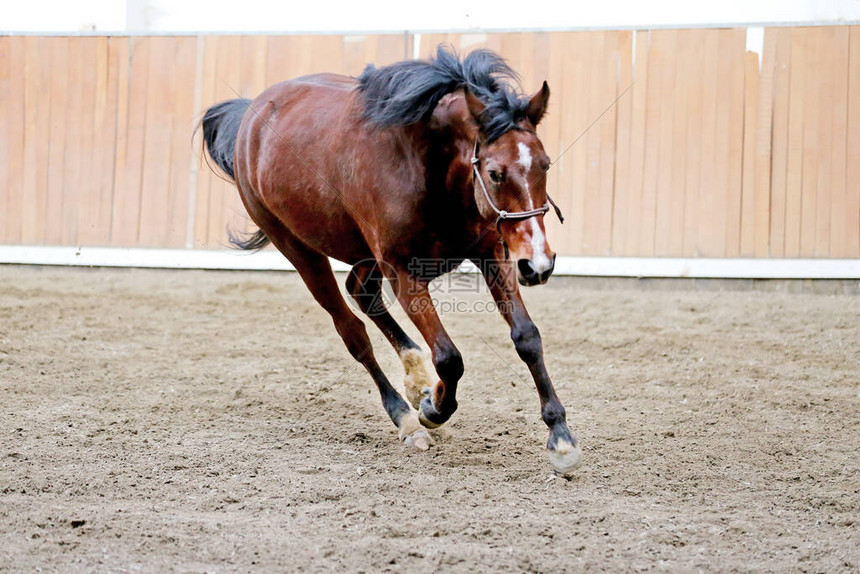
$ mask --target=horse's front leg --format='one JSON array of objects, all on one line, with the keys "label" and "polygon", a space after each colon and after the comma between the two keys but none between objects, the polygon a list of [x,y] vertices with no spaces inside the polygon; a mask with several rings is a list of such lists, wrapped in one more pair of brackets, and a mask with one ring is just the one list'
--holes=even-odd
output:
[{"label": "horse's front leg", "polygon": [[566,412],[555,391],[544,362],[541,336],[537,327],[529,316],[521,297],[513,264],[490,260],[481,264],[482,272],[501,313],[511,328],[510,334],[518,354],[528,367],[532,375],[540,398],[542,418],[549,429],[549,436],[547,444],[551,464],[558,473],[566,474],[578,467],[581,461],[581,451],[576,436],[571,433],[566,422]]},{"label": "horse's front leg", "polygon": [[445,330],[437,313],[428,290],[428,282],[415,278],[409,271],[400,270],[390,278],[400,303],[427,343],[432,353],[432,358],[439,380],[431,389],[427,389],[427,395],[421,401],[419,409],[419,418],[422,424],[429,428],[435,428],[447,421],[457,408],[456,393],[457,385],[464,372],[462,356]]}]

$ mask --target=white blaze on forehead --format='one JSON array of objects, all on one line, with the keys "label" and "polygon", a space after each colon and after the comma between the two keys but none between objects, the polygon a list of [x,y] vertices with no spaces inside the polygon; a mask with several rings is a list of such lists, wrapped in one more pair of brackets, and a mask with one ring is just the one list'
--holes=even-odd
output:
[{"label": "white blaze on forehead", "polygon": [[521,142],[520,141],[517,145],[519,153],[517,163],[522,166],[527,174],[530,170],[532,163],[532,157],[529,149],[527,145]]},{"label": "white blaze on forehead", "polygon": [[[528,223],[530,227],[532,254],[532,264],[538,273],[542,273],[548,270],[552,267],[552,261],[547,255],[546,237],[540,228],[536,217],[528,218]],[[517,145],[519,153],[517,163],[524,168],[526,176],[524,184],[524,194],[527,205],[527,209],[532,210],[534,207],[529,190],[528,174],[532,164],[532,158],[530,150],[526,144],[519,142]]]}]

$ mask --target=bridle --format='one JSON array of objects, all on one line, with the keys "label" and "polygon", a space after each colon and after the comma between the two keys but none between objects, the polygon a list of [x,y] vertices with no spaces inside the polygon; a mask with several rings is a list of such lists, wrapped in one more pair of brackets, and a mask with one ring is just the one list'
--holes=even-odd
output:
[{"label": "bridle", "polygon": [[505,259],[509,259],[509,252],[508,247],[502,236],[500,226],[501,222],[508,220],[524,220],[535,216],[542,215],[548,212],[551,204],[559,220],[563,224],[564,218],[559,207],[548,194],[546,195],[547,201],[543,206],[530,210],[515,212],[511,212],[504,210],[498,208],[491,198],[479,170],[478,145],[478,141],[476,137],[471,160],[475,179],[479,182],[485,198],[489,205],[497,215],[495,225],[505,252]]}]

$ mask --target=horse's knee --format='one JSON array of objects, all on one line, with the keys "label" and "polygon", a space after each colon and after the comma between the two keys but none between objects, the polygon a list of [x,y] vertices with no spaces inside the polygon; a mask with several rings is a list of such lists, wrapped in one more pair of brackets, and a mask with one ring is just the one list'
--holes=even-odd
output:
[{"label": "horse's knee", "polygon": [[529,365],[535,362],[542,356],[542,346],[541,337],[538,328],[532,321],[526,323],[514,325],[511,331],[511,336],[517,352],[521,359]]},{"label": "horse's knee", "polygon": [[434,353],[433,358],[433,362],[437,372],[442,380],[447,383],[457,381],[462,377],[464,370],[464,366],[461,354],[457,349],[452,346],[438,349]]}]

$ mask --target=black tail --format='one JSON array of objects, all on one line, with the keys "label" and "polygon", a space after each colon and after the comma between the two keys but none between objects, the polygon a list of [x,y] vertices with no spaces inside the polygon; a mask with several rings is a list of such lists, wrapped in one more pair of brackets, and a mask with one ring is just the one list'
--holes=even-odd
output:
[{"label": "black tail", "polygon": [[230,244],[237,249],[248,250],[257,250],[261,249],[270,243],[270,240],[261,229],[253,233],[245,233],[239,232],[239,234],[229,229],[227,231]]},{"label": "black tail", "polygon": [[245,113],[249,108],[250,100],[240,98],[222,102],[213,106],[206,111],[201,123],[205,148],[211,158],[231,179],[235,181],[235,177],[233,161],[235,144],[240,124]]},{"label": "black tail", "polygon": [[[234,152],[236,140],[241,121],[244,115],[249,108],[251,101],[243,98],[239,98],[222,102],[208,109],[201,121],[205,150],[218,167],[235,183],[234,160]],[[239,234],[227,229],[230,245],[243,250],[259,250],[266,246],[270,241],[263,231],[259,230],[252,234]]]}]

